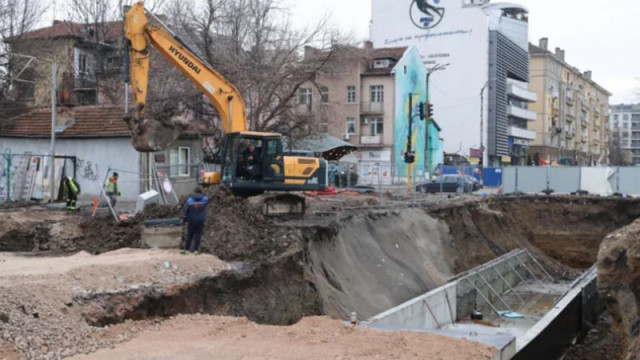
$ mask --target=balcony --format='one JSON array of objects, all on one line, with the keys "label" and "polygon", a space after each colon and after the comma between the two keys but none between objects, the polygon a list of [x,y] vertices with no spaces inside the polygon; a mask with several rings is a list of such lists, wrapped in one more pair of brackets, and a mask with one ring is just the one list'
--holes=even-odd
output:
[{"label": "balcony", "polygon": [[584,117],[582,117],[581,120],[581,125],[584,127],[588,127],[589,125],[589,124],[586,118]]},{"label": "balcony", "polygon": [[523,109],[513,105],[511,105],[507,107],[507,114],[510,116],[527,120],[531,121],[535,121],[537,118],[537,114],[534,112],[529,110]]},{"label": "balcony", "polygon": [[573,106],[573,92],[570,90],[569,89],[566,93],[566,103],[571,106]]},{"label": "balcony", "polygon": [[566,113],[566,121],[569,122],[573,122],[575,120],[575,116],[572,114],[568,113],[567,115]]},{"label": "balcony", "polygon": [[565,128],[565,137],[571,139],[573,139],[575,136],[575,128],[573,127],[569,127]]},{"label": "balcony", "polygon": [[384,115],[384,103],[382,102],[369,102],[367,103],[361,103],[361,114],[364,115]]},{"label": "balcony", "polygon": [[558,110],[560,109],[554,108],[552,110],[552,116],[556,116],[555,117],[559,116],[560,111]]},{"label": "balcony", "polygon": [[381,134],[377,134],[379,135],[367,136],[360,136],[360,145],[367,146],[377,146],[382,144],[382,138]]},{"label": "balcony", "polygon": [[580,100],[581,106],[581,110],[586,113],[589,109],[589,107],[586,100],[582,99]]},{"label": "balcony", "polygon": [[537,102],[537,94],[519,86],[515,84],[511,83],[512,84],[508,84],[507,89],[508,95],[521,100],[529,102]]},{"label": "balcony", "polygon": [[536,132],[530,130],[518,128],[518,127],[511,126],[508,130],[508,135],[512,137],[530,140],[535,140],[537,136],[536,137]]}]

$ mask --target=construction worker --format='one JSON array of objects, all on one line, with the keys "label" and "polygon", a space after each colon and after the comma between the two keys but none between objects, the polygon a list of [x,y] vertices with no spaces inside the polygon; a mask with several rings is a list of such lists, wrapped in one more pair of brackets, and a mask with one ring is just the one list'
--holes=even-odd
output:
[{"label": "construction worker", "polygon": [[105,183],[105,191],[109,199],[111,206],[115,209],[117,198],[116,200],[116,196],[120,196],[121,194],[119,190],[118,177],[118,173],[113,171],[113,176],[107,179]]},{"label": "construction worker", "polygon": [[195,240],[192,254],[199,255],[199,250],[202,234],[207,216],[207,211],[206,209],[209,202],[209,198],[203,194],[201,189],[197,187],[192,195],[187,200],[184,205],[182,219],[183,223],[187,223],[187,235],[184,248],[181,254],[187,254],[191,249],[192,240]]},{"label": "construction worker", "polygon": [[66,195],[67,203],[67,210],[71,211],[76,210],[76,202],[80,193],[80,187],[79,183],[69,176],[66,176],[63,182],[64,186],[64,191]]}]

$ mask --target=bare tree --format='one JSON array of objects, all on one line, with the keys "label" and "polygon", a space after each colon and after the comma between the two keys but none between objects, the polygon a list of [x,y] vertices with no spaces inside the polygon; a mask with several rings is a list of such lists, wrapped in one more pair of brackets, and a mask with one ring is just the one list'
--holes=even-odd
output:
[{"label": "bare tree", "polygon": [[43,2],[39,0],[0,0],[0,32],[3,42],[8,39],[17,37],[32,29],[46,9]]},{"label": "bare tree", "polygon": [[17,100],[21,91],[32,91],[35,69],[33,64],[23,57],[16,56],[12,53],[17,50],[14,45],[20,41],[20,37],[25,33],[32,30],[39,18],[46,9],[41,0],[0,0],[0,122],[26,111],[26,107],[24,103]]},{"label": "bare tree", "polygon": [[[298,91],[302,85],[315,79],[332,61],[339,38],[329,31],[325,20],[306,30],[294,30],[287,19],[288,14],[276,0],[200,0],[187,9],[180,0],[175,0],[169,8],[172,27],[181,33],[187,42],[193,43],[196,52],[215,69],[221,72],[227,79],[238,87],[247,104],[247,125],[249,129],[259,131],[278,131],[286,135],[299,136],[309,129],[310,117],[296,114]],[[315,46],[323,50],[322,56],[308,62],[301,62],[304,49],[309,46]],[[215,109],[207,109],[204,114],[215,114]],[[196,104],[199,108],[212,106],[212,104]]]},{"label": "bare tree", "polygon": [[623,144],[623,140],[621,134],[620,129],[613,129],[611,133],[611,137],[609,143],[609,161],[611,165],[616,166],[628,166],[632,165],[632,157],[631,150],[624,148]]}]

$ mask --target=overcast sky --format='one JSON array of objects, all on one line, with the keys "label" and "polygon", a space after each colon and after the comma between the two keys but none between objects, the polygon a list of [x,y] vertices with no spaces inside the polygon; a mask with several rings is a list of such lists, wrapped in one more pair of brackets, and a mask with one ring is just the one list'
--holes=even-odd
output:
[{"label": "overcast sky", "polygon": [[[512,0],[525,6],[530,10],[530,42],[537,44],[539,37],[549,37],[549,48],[560,47],[566,49],[566,61],[583,71],[593,70],[593,79],[612,93],[611,103],[640,102],[640,96],[637,92],[640,88],[640,35],[636,25],[640,14],[640,0]],[[339,27],[344,32],[352,32],[358,40],[365,40],[368,36],[368,30],[371,13],[371,0],[323,0],[319,1],[299,0],[282,0],[290,8],[293,22],[299,26],[304,26],[318,21],[324,16],[330,16],[332,25]]]}]

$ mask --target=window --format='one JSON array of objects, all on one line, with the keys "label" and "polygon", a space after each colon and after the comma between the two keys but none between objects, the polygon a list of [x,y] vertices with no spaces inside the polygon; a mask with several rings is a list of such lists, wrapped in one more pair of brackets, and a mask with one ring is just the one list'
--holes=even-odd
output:
[{"label": "window", "polygon": [[387,59],[384,59],[380,60],[375,60],[373,63],[373,68],[388,68],[390,65],[390,61]]},{"label": "window", "polygon": [[87,59],[86,55],[80,54],[79,57],[79,62],[78,66],[80,74],[81,73],[86,73],[87,69]]},{"label": "window", "polygon": [[379,135],[383,133],[384,127],[384,122],[382,118],[372,118],[374,119],[370,119],[370,132],[371,136]]},{"label": "window", "polygon": [[371,97],[371,102],[374,103],[380,103],[384,101],[384,89],[382,85],[375,85],[370,87]]},{"label": "window", "polygon": [[619,115],[618,114],[614,114],[613,116],[613,120],[618,121],[619,117]]},{"label": "window", "polygon": [[354,134],[356,133],[355,122],[355,118],[349,117],[351,118],[347,118],[346,125],[346,133],[349,134]]},{"label": "window", "polygon": [[628,121],[629,119],[629,114],[624,114],[623,116],[623,120]]},{"label": "window", "polygon": [[312,89],[308,88],[301,88],[299,91],[299,98],[300,104],[312,105]]},{"label": "window", "polygon": [[356,103],[356,90],[355,86],[348,86],[347,89],[347,103],[351,104]]},{"label": "window", "polygon": [[329,91],[328,87],[324,86],[321,86],[320,88],[321,100],[323,104],[329,103]]},{"label": "window", "polygon": [[169,157],[170,165],[170,177],[186,177],[190,176],[190,171],[189,167],[190,161],[190,148],[186,147],[176,147],[170,149]]}]

